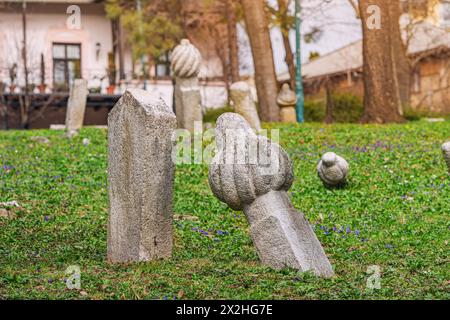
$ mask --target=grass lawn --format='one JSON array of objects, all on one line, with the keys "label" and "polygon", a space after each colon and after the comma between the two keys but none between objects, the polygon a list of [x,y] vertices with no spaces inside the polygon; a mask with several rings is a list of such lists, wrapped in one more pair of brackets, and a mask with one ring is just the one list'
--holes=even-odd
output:
[{"label": "grass lawn", "polygon": [[[0,202],[17,200],[21,208],[11,209],[12,218],[0,218],[0,299],[305,299],[450,299],[449,239],[450,227],[450,178],[439,146],[450,137],[449,121],[442,123],[415,122],[401,125],[379,126],[305,124],[301,126],[273,125],[280,129],[281,143],[294,162],[296,179],[290,192],[295,206],[307,215],[335,270],[336,278],[323,279],[291,270],[274,271],[261,265],[249,236],[247,222],[242,212],[234,212],[214,197],[207,182],[207,165],[177,165],[174,198],[175,224],[174,230],[175,246],[172,260],[125,265],[111,265],[105,262],[108,212],[107,182],[107,135],[106,130],[87,128],[74,140],[64,138],[62,132],[45,130],[0,132]],[[321,154],[331,149],[349,160],[351,171],[350,184],[343,190],[330,191],[325,189],[316,175],[316,165]],[[65,284],[65,271],[71,264],[81,267],[81,290],[68,290]],[[375,264],[381,268],[381,290],[366,289],[367,269]],[[51,140],[49,144],[32,141],[31,136],[44,136]],[[83,145],[83,137],[92,141],[88,146]]]}]

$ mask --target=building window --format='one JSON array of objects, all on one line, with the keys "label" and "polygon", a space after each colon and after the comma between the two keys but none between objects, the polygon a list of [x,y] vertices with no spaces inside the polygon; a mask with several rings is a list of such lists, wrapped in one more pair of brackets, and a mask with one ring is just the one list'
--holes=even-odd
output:
[{"label": "building window", "polygon": [[441,23],[441,27],[449,28],[450,26],[450,3],[448,2],[444,2],[442,3],[441,4],[440,17]]},{"label": "building window", "polygon": [[163,55],[156,61],[155,70],[155,77],[158,78],[168,78],[171,76],[170,63],[169,54],[167,51],[167,53]]},{"label": "building window", "polygon": [[53,86],[56,91],[67,91],[74,79],[81,78],[81,44],[73,44],[53,43]]}]

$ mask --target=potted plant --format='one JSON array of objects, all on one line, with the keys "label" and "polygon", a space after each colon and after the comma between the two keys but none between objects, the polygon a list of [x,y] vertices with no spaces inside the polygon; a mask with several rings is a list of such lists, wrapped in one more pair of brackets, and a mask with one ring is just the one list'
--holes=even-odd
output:
[{"label": "potted plant", "polygon": [[44,55],[42,54],[41,53],[40,71],[40,84],[38,85],[39,93],[44,94],[46,89],[45,80],[45,68]]},{"label": "potted plant", "polygon": [[109,81],[109,85],[107,89],[107,93],[110,94],[114,94],[116,87],[116,78],[117,72],[115,63],[114,59],[114,55],[111,51],[108,54],[108,64],[107,73]]},{"label": "potted plant", "polygon": [[9,88],[11,93],[14,93],[16,86],[14,83],[17,76],[17,63],[15,63],[10,67],[8,69],[10,81],[10,85]]}]

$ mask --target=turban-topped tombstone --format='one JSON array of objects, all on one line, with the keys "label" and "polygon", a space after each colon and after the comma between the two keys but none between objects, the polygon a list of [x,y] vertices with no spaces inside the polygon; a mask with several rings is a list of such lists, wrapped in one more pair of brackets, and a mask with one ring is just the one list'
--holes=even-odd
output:
[{"label": "turban-topped tombstone", "polygon": [[249,85],[245,82],[241,81],[233,83],[230,87],[230,97],[233,103],[234,111],[244,117],[245,119],[255,131],[261,131],[261,126],[260,121],[255,103],[254,103]]},{"label": "turban-topped tombstone", "polygon": [[111,111],[108,117],[108,183],[109,193],[108,260],[112,262],[129,262],[146,261],[171,257],[173,244],[172,233],[173,216],[172,207],[173,203],[172,196],[173,192],[174,166],[172,159],[172,136],[176,126],[176,119],[174,113],[161,98],[152,96],[149,92],[139,89],[128,89]]},{"label": "turban-topped tombstone", "polygon": [[275,269],[290,267],[302,271],[311,271],[318,276],[329,277],[335,275],[322,247],[313,230],[303,214],[294,208],[287,193],[294,180],[292,163],[289,157],[279,145],[262,136],[257,136],[243,117],[234,113],[225,113],[217,120],[216,135],[217,153],[209,168],[209,184],[217,198],[235,210],[243,210],[250,225],[250,234],[262,263]]},{"label": "turban-topped tombstone", "polygon": [[442,145],[442,149],[443,155],[448,167],[449,175],[450,173],[450,140]]},{"label": "turban-topped tombstone", "polygon": [[178,127],[189,130],[190,132],[194,132],[194,122],[199,122],[201,127],[203,117],[200,91],[198,75],[200,70],[202,59],[201,55],[198,49],[190,43],[189,39],[183,39],[178,46],[175,47],[171,56],[171,68],[175,76],[175,109]]},{"label": "turban-topped tombstone", "polygon": [[326,187],[332,188],[335,187],[340,187],[344,186],[347,182],[347,178],[349,170],[349,164],[345,159],[338,155],[332,152],[329,152],[324,154],[319,162],[317,167],[318,175]]},{"label": "turban-topped tombstone", "polygon": [[277,98],[277,103],[280,109],[280,121],[287,123],[296,123],[297,121],[296,112],[295,107],[297,102],[297,98],[295,92],[290,89],[289,84],[285,83],[282,88]]}]

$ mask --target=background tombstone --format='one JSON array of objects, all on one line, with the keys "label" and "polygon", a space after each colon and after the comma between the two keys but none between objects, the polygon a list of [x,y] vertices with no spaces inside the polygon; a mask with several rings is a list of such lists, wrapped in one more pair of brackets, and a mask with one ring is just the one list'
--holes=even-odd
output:
[{"label": "background tombstone", "polygon": [[277,98],[277,103],[280,108],[280,121],[287,123],[296,123],[297,119],[295,107],[297,102],[297,98],[295,92],[290,89],[289,84],[285,83],[282,88]]},{"label": "background tombstone", "polygon": [[445,160],[447,164],[449,173],[450,173],[450,140],[442,145],[442,150],[444,157]]},{"label": "background tombstone", "polygon": [[245,118],[252,128],[257,131],[261,130],[261,126],[260,121],[258,114],[257,109],[252,97],[250,87],[246,82],[241,81],[234,83],[230,86],[230,97],[233,103],[235,112],[239,114]]},{"label": "background tombstone", "polygon": [[[214,194],[222,201],[228,204],[233,210],[244,210],[250,225],[250,233],[260,259],[264,264],[276,269],[289,267],[304,271],[311,271],[320,276],[331,277],[334,273],[321,245],[304,215],[294,208],[287,193],[294,180],[292,163],[288,156],[281,147],[264,137],[256,135],[245,120],[239,115],[232,113],[225,113],[217,120],[216,135],[216,140],[218,151],[210,166],[209,173],[209,183]],[[271,159],[261,160],[269,154]],[[264,153],[253,154],[262,150]]]},{"label": "background tombstone", "polygon": [[67,135],[70,137],[76,135],[83,125],[85,111],[88,92],[87,85],[87,80],[83,79],[75,79],[71,87],[70,92],[67,109],[66,116],[66,124]]},{"label": "background tombstone", "polygon": [[138,89],[131,89],[126,91],[110,113],[108,119],[108,177],[110,206],[108,232],[108,260],[112,262],[145,261],[154,259],[171,257],[173,243],[172,234],[172,224],[173,220],[172,203],[174,172],[174,165],[171,158],[172,148],[172,135],[176,125],[176,118],[173,112],[161,98],[153,98],[149,92]]},{"label": "background tombstone", "polygon": [[187,129],[191,132],[194,132],[194,122],[202,123],[203,117],[198,76],[202,60],[201,54],[197,48],[191,44],[188,39],[183,39],[179,45],[174,50],[171,57],[171,68],[176,78],[175,81],[175,88],[174,92],[175,96],[175,108],[178,127],[181,128]]}]

